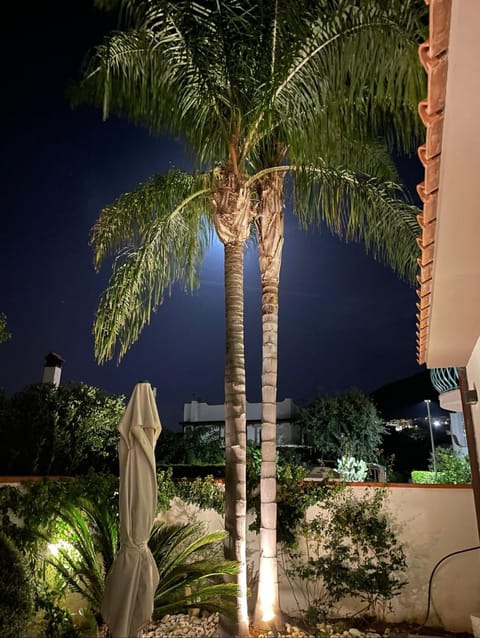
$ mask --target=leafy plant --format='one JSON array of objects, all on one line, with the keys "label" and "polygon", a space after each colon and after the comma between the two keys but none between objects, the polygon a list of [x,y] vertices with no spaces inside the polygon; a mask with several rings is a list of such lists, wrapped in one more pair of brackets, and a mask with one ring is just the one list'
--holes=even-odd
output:
[{"label": "leafy plant", "polygon": [[367,476],[368,471],[368,467],[364,460],[349,456],[350,457],[344,456],[337,460],[336,470],[342,479],[348,482],[359,482],[364,481]]},{"label": "leafy plant", "polygon": [[175,492],[185,503],[194,504],[203,509],[211,509],[220,514],[224,514],[224,489],[211,475],[204,478],[198,478],[192,481],[183,480],[179,481],[175,484]]},{"label": "leafy plant", "polygon": [[412,482],[415,484],[431,484],[435,483],[434,472],[422,470],[412,470],[411,474]]},{"label": "leafy plant", "polygon": [[324,460],[336,459],[345,456],[351,456],[373,462],[377,459],[384,429],[384,425],[373,402],[358,390],[352,390],[343,394],[333,395],[326,395],[319,397],[299,413],[298,422],[304,429],[307,434],[315,452]]},{"label": "leafy plant", "polygon": [[[80,593],[88,605],[83,614],[94,617],[99,626],[102,622],[100,611],[104,590],[105,577],[118,550],[118,477],[91,474],[81,478],[60,481],[48,480],[23,484],[23,489],[7,488],[0,490],[0,512],[3,529],[13,536],[29,558],[30,568],[37,581],[36,606],[45,612],[47,638],[56,638],[74,631],[70,616],[62,598],[67,591]],[[204,535],[199,524],[167,526],[159,524],[153,529],[150,543],[160,574],[160,583],[156,594],[155,611],[156,617],[177,611],[184,611],[193,607],[230,614],[235,607],[233,601],[238,591],[236,584],[224,582],[224,577],[236,573],[237,563],[222,560],[221,554],[224,531]],[[166,509],[175,492],[170,473],[159,473],[159,509]]]},{"label": "leafy plant", "polygon": [[[308,482],[304,481],[307,470],[302,466],[293,466],[289,464],[282,464],[277,462],[277,535],[278,541],[291,545],[296,545],[296,533],[299,521],[303,520],[307,507],[323,500],[327,494],[325,482]],[[249,529],[258,532],[260,527],[260,500],[258,492],[259,475],[257,470],[260,466],[261,460],[261,449],[253,445],[248,447],[247,465],[248,506],[254,517]]]},{"label": "leafy plant", "polygon": [[222,558],[223,548],[222,542],[227,533],[222,531],[205,534],[204,525],[200,523],[177,525],[169,525],[162,523],[155,526],[152,532],[149,544],[159,570],[160,579],[154,601],[154,618],[158,619],[167,614],[184,612],[194,607],[211,612],[219,611],[233,616],[238,588],[234,582],[225,582],[225,576],[236,574],[239,569],[234,561],[227,561]]},{"label": "leafy plant", "polygon": [[15,638],[26,635],[33,616],[33,584],[29,576],[22,556],[12,541],[0,530],[0,572],[1,576],[0,589],[0,638]]},{"label": "leafy plant", "polygon": [[124,397],[109,395],[97,388],[81,383],[68,383],[56,388],[53,384],[33,384],[6,400],[0,413],[0,468],[5,474],[36,475],[53,475],[72,476],[92,470],[118,473],[118,458],[117,449],[118,438],[117,425],[125,409]]},{"label": "leafy plant", "polygon": [[[437,473],[437,478],[435,482],[449,484],[456,484],[471,483],[472,480],[470,464],[467,456],[459,456],[454,452],[453,448],[448,448],[436,447],[435,454]],[[432,472],[433,469],[433,461],[431,461],[429,467]]]},{"label": "leafy plant", "polygon": [[88,605],[89,611],[100,623],[101,619],[100,610],[104,593],[105,578],[118,550],[118,513],[112,502],[94,501],[88,498],[81,498],[78,502],[65,504],[56,511],[55,528],[54,534],[39,533],[45,541],[44,561],[55,569],[61,578],[63,589],[78,593],[84,598]]},{"label": "leafy plant", "polygon": [[[391,522],[382,510],[386,493],[378,489],[370,497],[367,493],[361,498],[357,498],[350,489],[334,491],[322,501],[322,510],[310,521],[304,520],[298,531],[306,555],[296,547],[284,547],[283,565],[300,609],[311,618],[325,617],[330,614],[337,604],[347,597],[356,598],[364,604],[363,610],[373,612],[379,607],[383,608],[398,594],[406,583],[403,573],[406,568],[405,554],[395,535]],[[304,602],[297,595],[301,590]]]}]

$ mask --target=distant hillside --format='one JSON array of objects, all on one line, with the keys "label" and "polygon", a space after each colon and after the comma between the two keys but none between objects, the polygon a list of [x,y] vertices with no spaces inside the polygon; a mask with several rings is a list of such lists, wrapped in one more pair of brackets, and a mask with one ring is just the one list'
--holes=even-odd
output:
[{"label": "distant hillside", "polygon": [[429,398],[432,402],[431,407],[432,416],[437,415],[448,414],[448,412],[441,409],[438,402],[438,394],[430,381],[430,370],[424,370],[417,374],[383,386],[375,391],[370,395],[384,419],[388,420],[396,418],[405,418],[405,419],[425,416],[426,410],[424,400]]}]

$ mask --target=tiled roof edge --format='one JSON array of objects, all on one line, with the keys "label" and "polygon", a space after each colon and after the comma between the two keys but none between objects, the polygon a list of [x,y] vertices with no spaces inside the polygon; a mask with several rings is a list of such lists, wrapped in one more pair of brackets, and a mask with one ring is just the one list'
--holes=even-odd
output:
[{"label": "tiled roof edge", "polygon": [[419,57],[428,77],[427,97],[418,104],[419,114],[426,129],[425,143],[419,147],[418,154],[425,171],[424,181],[416,187],[423,204],[423,213],[417,217],[422,231],[417,241],[421,250],[421,255],[418,261],[419,269],[417,292],[419,298],[417,318],[417,362],[422,365],[426,361],[430,324],[433,265],[434,261],[438,195],[446,88],[451,7],[451,0],[424,0],[429,7],[429,39],[419,46]]}]

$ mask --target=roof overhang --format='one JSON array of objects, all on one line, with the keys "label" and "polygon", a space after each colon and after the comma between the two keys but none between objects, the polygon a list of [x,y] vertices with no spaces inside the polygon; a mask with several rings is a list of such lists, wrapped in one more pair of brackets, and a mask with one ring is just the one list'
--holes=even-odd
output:
[{"label": "roof overhang", "polygon": [[480,48],[480,0],[430,0],[430,30],[429,41],[420,47],[420,57],[428,73],[428,97],[418,106],[427,129],[426,142],[418,151],[425,168],[425,181],[417,188],[424,203],[423,214],[419,219],[423,229],[419,242],[422,250],[419,281],[418,350],[419,363],[427,363],[428,368],[465,366],[480,333]]}]

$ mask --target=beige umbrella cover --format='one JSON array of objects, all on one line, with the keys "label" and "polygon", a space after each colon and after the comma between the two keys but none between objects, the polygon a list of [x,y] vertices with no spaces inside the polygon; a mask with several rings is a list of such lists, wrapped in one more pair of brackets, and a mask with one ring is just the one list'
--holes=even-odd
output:
[{"label": "beige umbrella cover", "polygon": [[153,601],[159,578],[158,571],[154,558],[147,544],[156,512],[157,486],[154,448],[161,430],[161,426],[153,393],[149,383],[141,382],[136,385],[118,428],[120,435],[119,448],[120,482],[119,502],[120,510],[120,548],[107,576],[101,613],[114,638],[129,638],[135,636],[150,621],[153,610]]}]

